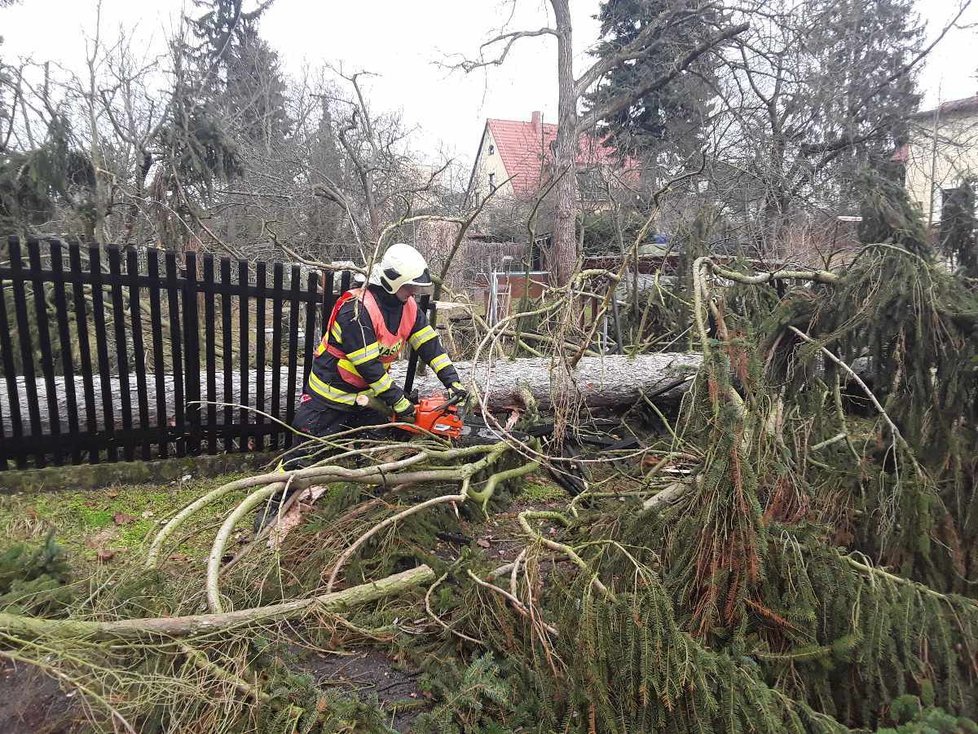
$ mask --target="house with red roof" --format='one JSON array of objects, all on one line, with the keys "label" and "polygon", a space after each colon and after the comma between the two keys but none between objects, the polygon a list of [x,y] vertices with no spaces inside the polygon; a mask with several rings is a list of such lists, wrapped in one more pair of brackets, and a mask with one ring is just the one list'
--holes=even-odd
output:
[{"label": "house with red roof", "polygon": [[[468,205],[477,206],[491,192],[499,189],[498,197],[514,199],[520,201],[532,201],[550,182],[554,167],[557,124],[543,123],[540,111],[534,111],[529,121],[487,119],[469,181],[467,195]],[[604,185],[588,186],[587,181],[594,183],[596,178],[620,179],[635,185],[638,181],[638,163],[630,159],[621,162],[614,150],[592,135],[582,134],[578,142],[578,175],[582,185],[582,199],[601,195]]]}]

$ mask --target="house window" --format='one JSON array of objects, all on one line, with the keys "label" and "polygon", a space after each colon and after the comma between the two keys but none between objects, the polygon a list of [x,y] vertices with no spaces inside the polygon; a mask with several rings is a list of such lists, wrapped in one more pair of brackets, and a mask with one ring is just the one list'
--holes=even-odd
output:
[{"label": "house window", "polygon": [[494,145],[490,144],[488,148],[488,155],[493,155],[495,151],[495,149]]},{"label": "house window", "polygon": [[940,194],[939,205],[934,213],[933,224],[942,223],[946,214],[949,216],[961,216],[969,195],[965,192],[960,184],[953,188],[940,188]]},{"label": "house window", "polygon": [[495,173],[489,173],[489,185],[490,193],[494,192],[496,189],[495,177]]}]

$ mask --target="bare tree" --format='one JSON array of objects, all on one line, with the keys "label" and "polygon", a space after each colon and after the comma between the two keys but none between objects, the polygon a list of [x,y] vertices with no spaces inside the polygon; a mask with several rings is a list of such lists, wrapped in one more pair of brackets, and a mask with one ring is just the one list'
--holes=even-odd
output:
[{"label": "bare tree", "polygon": [[716,3],[671,3],[655,21],[647,25],[637,37],[614,54],[605,56],[595,62],[575,79],[573,68],[573,29],[568,0],[550,0],[555,24],[535,30],[500,33],[481,45],[479,60],[464,60],[455,66],[467,72],[486,66],[502,64],[515,42],[524,38],[552,35],[557,41],[558,119],[554,175],[559,178],[554,190],[553,249],[551,260],[557,282],[568,283],[575,269],[578,257],[576,221],[579,210],[579,189],[576,175],[580,135],[595,130],[599,121],[627,107],[635,100],[668,84],[703,55],[711,52],[723,43],[747,30],[748,23],[728,24],[725,16],[713,34],[678,57],[669,71],[650,79],[644,84],[610,99],[581,117],[577,111],[582,98],[610,72],[640,58],[646,57],[661,50],[659,36],[664,27],[695,16],[706,9],[715,10]]}]

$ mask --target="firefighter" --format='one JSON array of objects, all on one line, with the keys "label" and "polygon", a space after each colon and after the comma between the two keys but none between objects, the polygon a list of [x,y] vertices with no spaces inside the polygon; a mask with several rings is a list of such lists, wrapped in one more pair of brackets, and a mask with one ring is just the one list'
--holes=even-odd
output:
[{"label": "firefighter", "polygon": [[381,422],[383,418],[370,409],[356,405],[357,394],[364,393],[375,396],[385,403],[399,420],[411,421],[415,407],[387,372],[407,344],[429,365],[453,397],[464,397],[465,392],[456,370],[414,296],[432,285],[426,261],[411,245],[399,243],[390,246],[379,263],[373,266],[366,286],[343,293],[335,305],[321,343],[316,350],[311,373],[293,424],[297,430],[320,438],[344,429]]},{"label": "firefighter", "polygon": [[[334,307],[321,342],[315,351],[312,369],[293,422],[294,428],[302,433],[321,438],[349,429],[380,424],[388,419],[368,407],[357,406],[356,397],[362,393],[377,397],[387,405],[397,420],[411,422],[416,407],[389,375],[388,370],[407,344],[428,364],[448,390],[451,397],[463,400],[468,397],[455,368],[422,310],[415,301],[415,295],[432,285],[426,261],[416,249],[405,243],[390,245],[379,263],[374,265],[366,284],[341,295]],[[308,455],[300,446],[284,467],[290,469],[303,467]],[[277,496],[260,515],[262,525],[275,511],[284,498]]]}]

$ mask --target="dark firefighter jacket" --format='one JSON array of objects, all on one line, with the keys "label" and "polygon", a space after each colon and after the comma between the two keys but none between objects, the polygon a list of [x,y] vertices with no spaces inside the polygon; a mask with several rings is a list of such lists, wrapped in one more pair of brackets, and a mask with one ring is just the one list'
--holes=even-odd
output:
[{"label": "dark firefighter jacket", "polygon": [[[353,299],[341,305],[329,334],[324,335],[324,343],[334,346],[346,354],[346,359],[368,385],[367,389],[396,411],[402,411],[408,403],[401,388],[396,385],[379,359],[380,351],[370,316],[363,304]],[[319,399],[334,407],[354,409],[356,395],[360,390],[343,379],[338,368],[339,358],[320,347],[315,357],[306,392],[314,399]],[[428,323],[423,309],[417,308],[417,314],[408,341],[419,357],[433,369],[443,384],[447,387],[459,380],[458,373],[442,347],[435,331]],[[395,333],[398,329],[404,305],[397,298],[376,285],[368,285],[379,307],[388,330]]]}]

